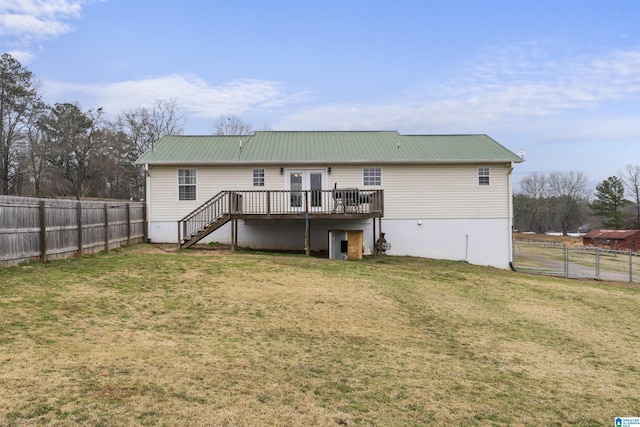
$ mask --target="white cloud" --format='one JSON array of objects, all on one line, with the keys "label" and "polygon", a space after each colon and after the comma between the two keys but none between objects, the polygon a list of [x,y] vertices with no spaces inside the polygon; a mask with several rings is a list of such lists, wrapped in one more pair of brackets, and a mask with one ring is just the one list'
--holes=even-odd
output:
[{"label": "white cloud", "polygon": [[43,89],[49,102],[79,101],[83,108],[103,107],[108,114],[117,114],[123,111],[143,106],[151,106],[157,99],[175,99],[177,103],[192,118],[216,118],[223,114],[238,114],[278,108],[305,100],[309,94],[302,92],[288,92],[281,84],[272,81],[256,80],[236,80],[216,86],[211,85],[197,76],[172,74],[160,77],[103,84],[74,84],[62,82],[44,81]]},{"label": "white cloud", "polygon": [[73,28],[69,21],[79,18],[83,5],[89,0],[0,0],[0,35],[4,42],[17,48],[23,53],[33,56],[33,54],[25,52],[34,42],[59,36],[70,32]]},{"label": "white cloud", "polygon": [[32,60],[35,56],[32,52],[28,51],[18,50],[12,50],[7,52],[6,52],[23,65],[24,65]]},{"label": "white cloud", "polygon": [[20,14],[5,13],[0,16],[0,24],[3,29],[3,36],[11,35],[22,36],[26,36],[30,38],[34,38],[55,36],[69,32],[71,28],[70,25],[60,21],[46,18],[39,16]]},{"label": "white cloud", "polygon": [[[590,58],[576,58],[559,62],[545,58],[537,49],[531,58],[526,57],[526,50],[483,56],[478,63],[463,71],[463,77],[451,81],[435,90],[418,90],[410,96],[386,104],[333,104],[309,107],[298,111],[273,124],[273,129],[398,129],[410,132],[475,131],[502,126],[527,126],[529,121],[535,121],[539,127],[542,120],[565,116],[575,111],[593,111],[606,104],[640,101],[640,51],[617,51],[605,56]],[[638,127],[625,126],[615,131],[620,135],[621,129],[638,136]],[[603,124],[598,129],[612,129],[609,125]]]},{"label": "white cloud", "polygon": [[[197,76],[176,74],[104,84],[75,84],[45,81],[42,87],[48,102],[79,101],[83,108],[102,106],[108,114],[117,114],[128,109],[152,105],[157,99],[174,99],[193,120],[215,119],[222,114],[234,114],[263,121],[268,116],[270,128],[283,130],[324,129],[396,129],[406,133],[483,133],[516,135],[543,140],[598,139],[602,140],[638,138],[638,109],[625,111],[623,107],[640,102],[640,75],[634,71],[640,68],[640,51],[618,51],[605,56],[558,61],[547,60],[537,50],[533,58],[526,58],[523,52],[511,57],[494,55],[485,57],[461,71],[461,78],[449,81],[435,89],[421,89],[387,103],[338,103],[316,104],[310,92],[292,91],[281,83],[256,79],[238,80],[213,85]],[[612,105],[622,111],[617,118],[607,107]]]}]

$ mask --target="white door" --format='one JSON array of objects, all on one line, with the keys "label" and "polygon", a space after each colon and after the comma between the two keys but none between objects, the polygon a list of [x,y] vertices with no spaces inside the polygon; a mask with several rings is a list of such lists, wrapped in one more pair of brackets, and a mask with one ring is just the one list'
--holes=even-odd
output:
[{"label": "white door", "polygon": [[[321,211],[323,207],[323,195],[322,191],[324,187],[325,177],[325,170],[287,170],[287,176],[286,189],[291,192],[289,196],[289,206],[290,210],[298,210],[302,212],[305,208],[309,211]],[[305,206],[308,199],[309,207]],[[307,198],[305,192],[309,192]]]}]

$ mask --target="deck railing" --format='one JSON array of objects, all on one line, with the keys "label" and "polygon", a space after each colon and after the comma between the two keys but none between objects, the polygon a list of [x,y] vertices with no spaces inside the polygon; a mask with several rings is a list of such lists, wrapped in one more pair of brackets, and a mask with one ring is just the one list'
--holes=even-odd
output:
[{"label": "deck railing", "polygon": [[217,194],[178,222],[180,242],[199,233],[203,230],[218,222],[233,218],[269,217],[298,216],[305,215],[330,218],[336,218],[350,216],[381,217],[384,212],[384,203],[383,190],[363,190],[355,188],[344,188],[346,189],[289,191],[279,190],[235,191],[223,191]]},{"label": "deck railing", "polygon": [[347,214],[374,214],[383,212],[383,190],[335,189],[337,190],[277,191],[229,191],[230,197],[235,201],[236,213],[246,215],[294,215],[303,213],[324,215]]}]

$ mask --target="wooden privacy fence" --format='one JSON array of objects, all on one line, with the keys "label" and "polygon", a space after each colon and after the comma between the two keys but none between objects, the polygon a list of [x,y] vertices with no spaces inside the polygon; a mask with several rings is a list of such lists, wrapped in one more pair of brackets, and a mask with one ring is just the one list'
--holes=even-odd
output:
[{"label": "wooden privacy fence", "polygon": [[145,203],[141,202],[118,201],[114,202],[79,201],[0,196],[0,268],[38,259],[44,262],[49,260],[83,255],[111,249],[127,244],[137,243],[145,241],[147,236]]}]

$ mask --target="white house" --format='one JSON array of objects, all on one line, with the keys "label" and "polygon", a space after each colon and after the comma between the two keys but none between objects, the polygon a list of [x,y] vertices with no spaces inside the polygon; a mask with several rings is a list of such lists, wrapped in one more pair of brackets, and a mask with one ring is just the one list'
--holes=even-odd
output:
[{"label": "white house", "polygon": [[322,131],[300,132],[260,131],[251,136],[165,136],[137,161],[147,172],[148,229],[151,242],[174,242],[186,247],[196,242],[214,241],[258,249],[328,251],[330,230],[362,230],[365,247],[375,248],[381,232],[385,233],[389,255],[404,255],[466,261],[475,264],[507,268],[512,260],[511,238],[512,222],[512,168],[522,159],[486,135],[402,135],[394,131]]}]

